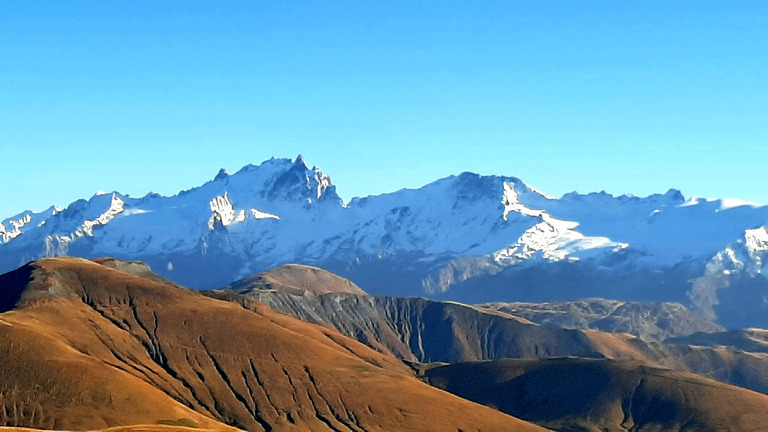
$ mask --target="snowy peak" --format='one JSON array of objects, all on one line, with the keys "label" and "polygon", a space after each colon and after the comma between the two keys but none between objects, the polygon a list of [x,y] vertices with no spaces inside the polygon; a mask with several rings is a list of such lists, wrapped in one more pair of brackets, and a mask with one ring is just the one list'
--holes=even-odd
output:
[{"label": "snowy peak", "polygon": [[44,225],[49,217],[53,216],[61,212],[63,209],[57,206],[52,206],[41,213],[36,213],[27,211],[4,220],[0,222],[0,245],[7,243],[19,237],[25,232]]},{"label": "snowy peak", "polygon": [[226,170],[222,168],[212,181],[200,187],[181,192],[179,195],[187,195],[197,192],[202,189],[205,193],[212,190],[221,196],[227,191],[234,201],[244,196],[252,198],[257,196],[261,199],[270,201],[295,202],[310,204],[320,201],[340,201],[329,176],[325,174],[317,166],[309,168],[303,156],[299,155],[295,160],[272,158],[259,165],[246,165],[234,174],[228,174]]},{"label": "snowy peak", "polygon": [[292,164],[289,160],[282,160],[281,169],[276,170],[264,186],[263,194],[266,199],[276,201],[303,201],[308,205],[321,200],[335,202],[340,204],[340,200],[331,181],[330,176],[326,175],[317,167],[309,168],[303,156],[299,155]]},{"label": "snowy peak", "polygon": [[743,271],[752,276],[762,275],[768,278],[768,229],[764,226],[752,229],[745,230],[743,237],[727,247],[713,258],[708,267],[709,271],[721,271],[726,274]]},{"label": "snowy peak", "polygon": [[[138,199],[112,192],[71,203],[65,210],[53,208],[41,213],[26,212],[0,222],[0,273],[42,256],[70,255],[91,258],[105,256],[146,261],[164,277],[197,288],[217,288],[239,278],[290,262],[326,267],[357,281],[373,292],[392,295],[390,277],[403,286],[401,294],[414,295],[448,293],[474,278],[483,291],[492,276],[517,274],[544,275],[547,268],[562,271],[565,278],[548,283],[552,286],[584,282],[578,293],[591,292],[582,287],[605,287],[612,274],[645,274],[654,283],[685,284],[679,293],[708,268],[722,276],[725,270],[747,275],[765,274],[768,257],[768,207],[742,205],[726,200],[686,200],[677,189],[646,197],[614,196],[607,193],[568,194],[556,199],[514,177],[480,175],[467,172],[437,180],[422,187],[351,200],[344,206],[329,176],[300,155],[294,159],[271,159],[230,174],[222,169],[211,181],[169,197],[151,193]],[[533,281],[530,293],[546,284]],[[588,278],[571,273],[586,270]],[[666,277],[669,268],[679,273]],[[703,297],[713,292],[700,289]],[[646,279],[635,285],[647,286]],[[668,284],[657,290],[667,292]]]},{"label": "snowy peak", "polygon": [[27,213],[22,216],[15,219],[13,217],[5,222],[9,224],[9,226],[7,229],[4,223],[0,223],[0,236],[5,244],[6,243],[22,234],[22,228],[28,224],[32,221],[32,214]]},{"label": "snowy peak", "polygon": [[[692,285],[689,297],[697,313],[714,320],[717,316],[715,309],[721,303],[719,290],[733,289],[746,279],[748,290],[741,295],[729,296],[730,299],[740,299],[759,308],[761,304],[766,303],[764,292],[756,288],[762,283],[768,289],[768,230],[765,226],[745,230],[741,237],[717,253],[707,261],[703,274],[692,280]],[[758,298],[749,298],[757,292]]]},{"label": "snowy peak", "polygon": [[67,208],[48,219],[39,228],[43,230],[40,234],[44,235],[44,251],[41,256],[64,256],[69,254],[70,244],[80,238],[89,237],[94,237],[96,227],[105,226],[125,211],[125,201],[116,193],[111,194],[95,195],[88,202],[81,200],[74,203]]}]

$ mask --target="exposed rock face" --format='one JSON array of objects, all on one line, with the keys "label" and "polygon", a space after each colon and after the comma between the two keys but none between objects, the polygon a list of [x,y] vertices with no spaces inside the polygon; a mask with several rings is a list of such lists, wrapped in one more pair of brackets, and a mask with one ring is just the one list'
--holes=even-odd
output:
[{"label": "exposed rock face", "polygon": [[262,302],[279,311],[290,314],[306,321],[330,325],[344,334],[381,351],[391,353],[402,359],[424,362],[449,362],[508,357],[545,357],[558,356],[603,357],[586,334],[578,330],[567,330],[540,326],[507,314],[456,303],[437,302],[422,298],[403,298],[334,294],[298,296],[286,293],[256,290],[244,295],[223,291],[207,292],[213,297],[233,301],[248,307],[256,301]]},{"label": "exposed rock face", "polygon": [[644,431],[672,430],[683,431],[763,430],[768,422],[768,396],[700,377],[689,373],[648,367],[636,362],[574,359],[528,360],[506,359],[487,362],[464,363],[434,367],[424,373],[427,380],[433,385],[471,400],[488,405],[555,430]]},{"label": "exposed rock face", "polygon": [[[560,303],[510,305],[511,309],[531,312],[534,318],[546,320],[549,313],[557,313],[557,323],[565,322],[577,327],[601,326],[604,331],[558,328],[554,321],[542,326],[502,311],[450,302],[438,302],[422,298],[399,298],[344,294],[293,294],[274,290],[254,289],[241,291],[223,290],[205,293],[214,297],[232,301],[249,308],[262,301],[275,309],[307,321],[325,324],[379,351],[389,353],[408,361],[427,362],[448,362],[513,358],[545,358],[563,356],[638,360],[646,364],[693,372],[717,380],[768,393],[768,354],[741,351],[736,348],[721,348],[714,346],[692,346],[682,343],[665,344],[649,338],[645,340],[626,333],[609,333],[604,330],[620,331],[627,329],[650,334],[685,333],[692,327],[718,329],[716,325],[692,316],[689,311],[677,305],[631,304],[605,300],[590,300]],[[504,305],[494,305],[503,310]]]},{"label": "exposed rock face", "polygon": [[480,306],[525,318],[538,324],[562,328],[583,329],[593,329],[609,332],[629,333],[644,339],[664,340],[669,337],[684,336],[699,332],[714,332],[723,330],[722,326],[693,314],[689,309],[678,303],[664,303],[630,302],[601,299],[586,299],[564,302],[532,303],[488,303]]},{"label": "exposed rock face", "polygon": [[436,430],[469,429],[534,431],[541,428],[433,388],[415,378],[409,368],[394,357],[377,352],[326,327],[309,324],[256,303],[247,309],[235,304],[213,300],[194,291],[116,269],[147,271],[140,264],[103,261],[107,266],[73,257],[39,260],[0,278],[0,297],[14,308],[0,315],[0,424],[48,429],[91,430],[120,425],[182,422],[209,429],[284,430]]}]

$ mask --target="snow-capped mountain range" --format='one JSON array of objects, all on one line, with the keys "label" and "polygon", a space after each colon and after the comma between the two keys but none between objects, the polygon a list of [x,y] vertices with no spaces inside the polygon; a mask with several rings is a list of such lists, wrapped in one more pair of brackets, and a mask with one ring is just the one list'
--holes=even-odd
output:
[{"label": "snow-capped mountain range", "polygon": [[290,262],[318,265],[350,278],[367,291],[379,294],[416,295],[471,301],[538,301],[597,296],[627,300],[682,300],[703,315],[720,319],[724,289],[733,290],[737,280],[749,285],[750,308],[766,308],[768,260],[768,207],[739,201],[693,198],[687,200],[676,190],[644,197],[570,193],[555,199],[513,177],[488,176],[466,173],[441,179],[422,187],[342,202],[329,176],[299,157],[295,160],[273,158],[258,165],[249,165],[231,175],[222,170],[212,181],[170,197],[151,194],[138,199],[115,192],[77,201],[64,208],[52,207],[40,213],[24,212],[0,222],[0,272],[9,271],[30,260],[48,256],[70,255],[88,257],[108,256],[145,261],[158,273],[176,282],[196,288],[216,288],[253,273]]}]

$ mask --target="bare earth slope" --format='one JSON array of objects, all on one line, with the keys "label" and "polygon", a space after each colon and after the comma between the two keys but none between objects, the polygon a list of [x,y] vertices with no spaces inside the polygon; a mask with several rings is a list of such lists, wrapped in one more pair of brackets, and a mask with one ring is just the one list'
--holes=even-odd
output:
[{"label": "bare earth slope", "polygon": [[[568,356],[591,357],[604,357],[605,342],[597,344],[590,335],[582,331],[541,326],[504,312],[452,302],[441,302],[420,298],[402,298],[367,295],[350,281],[327,271],[308,266],[286,265],[241,280],[222,290],[206,292],[211,297],[236,302],[247,308],[252,304],[264,303],[275,309],[306,321],[330,325],[345,335],[356,339],[380,351],[390,353],[405,360],[424,362],[455,362],[510,357],[518,358]],[[611,348],[612,358],[647,358],[635,348],[627,354]],[[623,337],[615,336],[616,343],[625,346]]]},{"label": "bare earth slope", "polygon": [[367,293],[349,280],[320,268],[298,264],[287,264],[243,279],[232,284],[229,288],[236,291],[271,290],[296,294],[306,294],[345,293],[363,295]]},{"label": "bare earth slope", "polygon": [[186,419],[203,428],[225,428],[230,425],[249,430],[539,430],[535,426],[436,389],[416,379],[409,368],[393,357],[375,351],[326,327],[305,323],[259,304],[247,310],[236,304],[214,300],[192,291],[81,259],[61,258],[40,260],[0,278],[0,297],[14,308],[0,315],[0,409],[0,424],[48,429],[100,429],[106,427]]},{"label": "bare earth slope", "polygon": [[563,431],[749,431],[766,430],[768,423],[768,396],[687,373],[650,367],[629,361],[595,360],[564,358],[544,360],[505,360],[465,363],[435,367],[427,370],[425,376],[431,384],[466,398],[480,402],[552,429]]}]

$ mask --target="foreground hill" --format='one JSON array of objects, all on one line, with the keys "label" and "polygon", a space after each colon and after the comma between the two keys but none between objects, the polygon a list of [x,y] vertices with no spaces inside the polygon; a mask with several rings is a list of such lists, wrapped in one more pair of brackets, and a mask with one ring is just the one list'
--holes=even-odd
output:
[{"label": "foreground hill", "polygon": [[691,198],[686,200],[676,189],[646,197],[570,193],[555,199],[513,177],[464,174],[442,178],[420,188],[342,202],[329,176],[299,157],[294,160],[273,158],[258,165],[249,165],[231,175],[223,171],[204,184],[169,197],[152,194],[137,199],[120,193],[103,194],[38,213],[26,211],[0,220],[0,273],[39,257],[70,255],[92,258],[106,255],[147,262],[168,280],[198,289],[215,289],[243,277],[289,262],[323,267],[345,276],[372,294],[396,296],[420,296],[469,303],[506,301],[537,302],[597,297],[628,301],[680,302],[703,317],[729,327],[768,326],[768,304],[762,295],[768,288],[764,263],[768,262],[768,207],[739,201]]},{"label": "foreground hill", "polygon": [[[218,432],[223,429],[203,429],[196,427],[155,424],[153,425],[142,425],[120,426],[112,427],[100,430],[100,432]],[[42,432],[38,429],[15,427],[4,427],[0,426],[0,432]],[[230,427],[225,430],[232,430]]]},{"label": "foreground hill", "polygon": [[47,429],[100,429],[112,426],[160,423],[190,425],[212,429],[228,429],[228,425],[249,430],[539,430],[536,426],[446,393],[417,380],[410,369],[394,357],[376,352],[334,331],[275,312],[265,305],[254,305],[247,310],[235,304],[214,300],[198,293],[137,274],[144,271],[141,266],[102,261],[106,265],[75,258],[40,259],[0,278],[0,296],[4,313],[0,317],[0,424]]},{"label": "foreground hill", "polygon": [[524,360],[505,359],[485,362],[463,363],[434,367],[423,373],[431,384],[471,400],[488,405],[552,429],[563,431],[658,431],[663,430],[686,431],[752,431],[765,430],[768,423],[768,396],[687,373],[644,366],[636,362],[574,359]]}]

